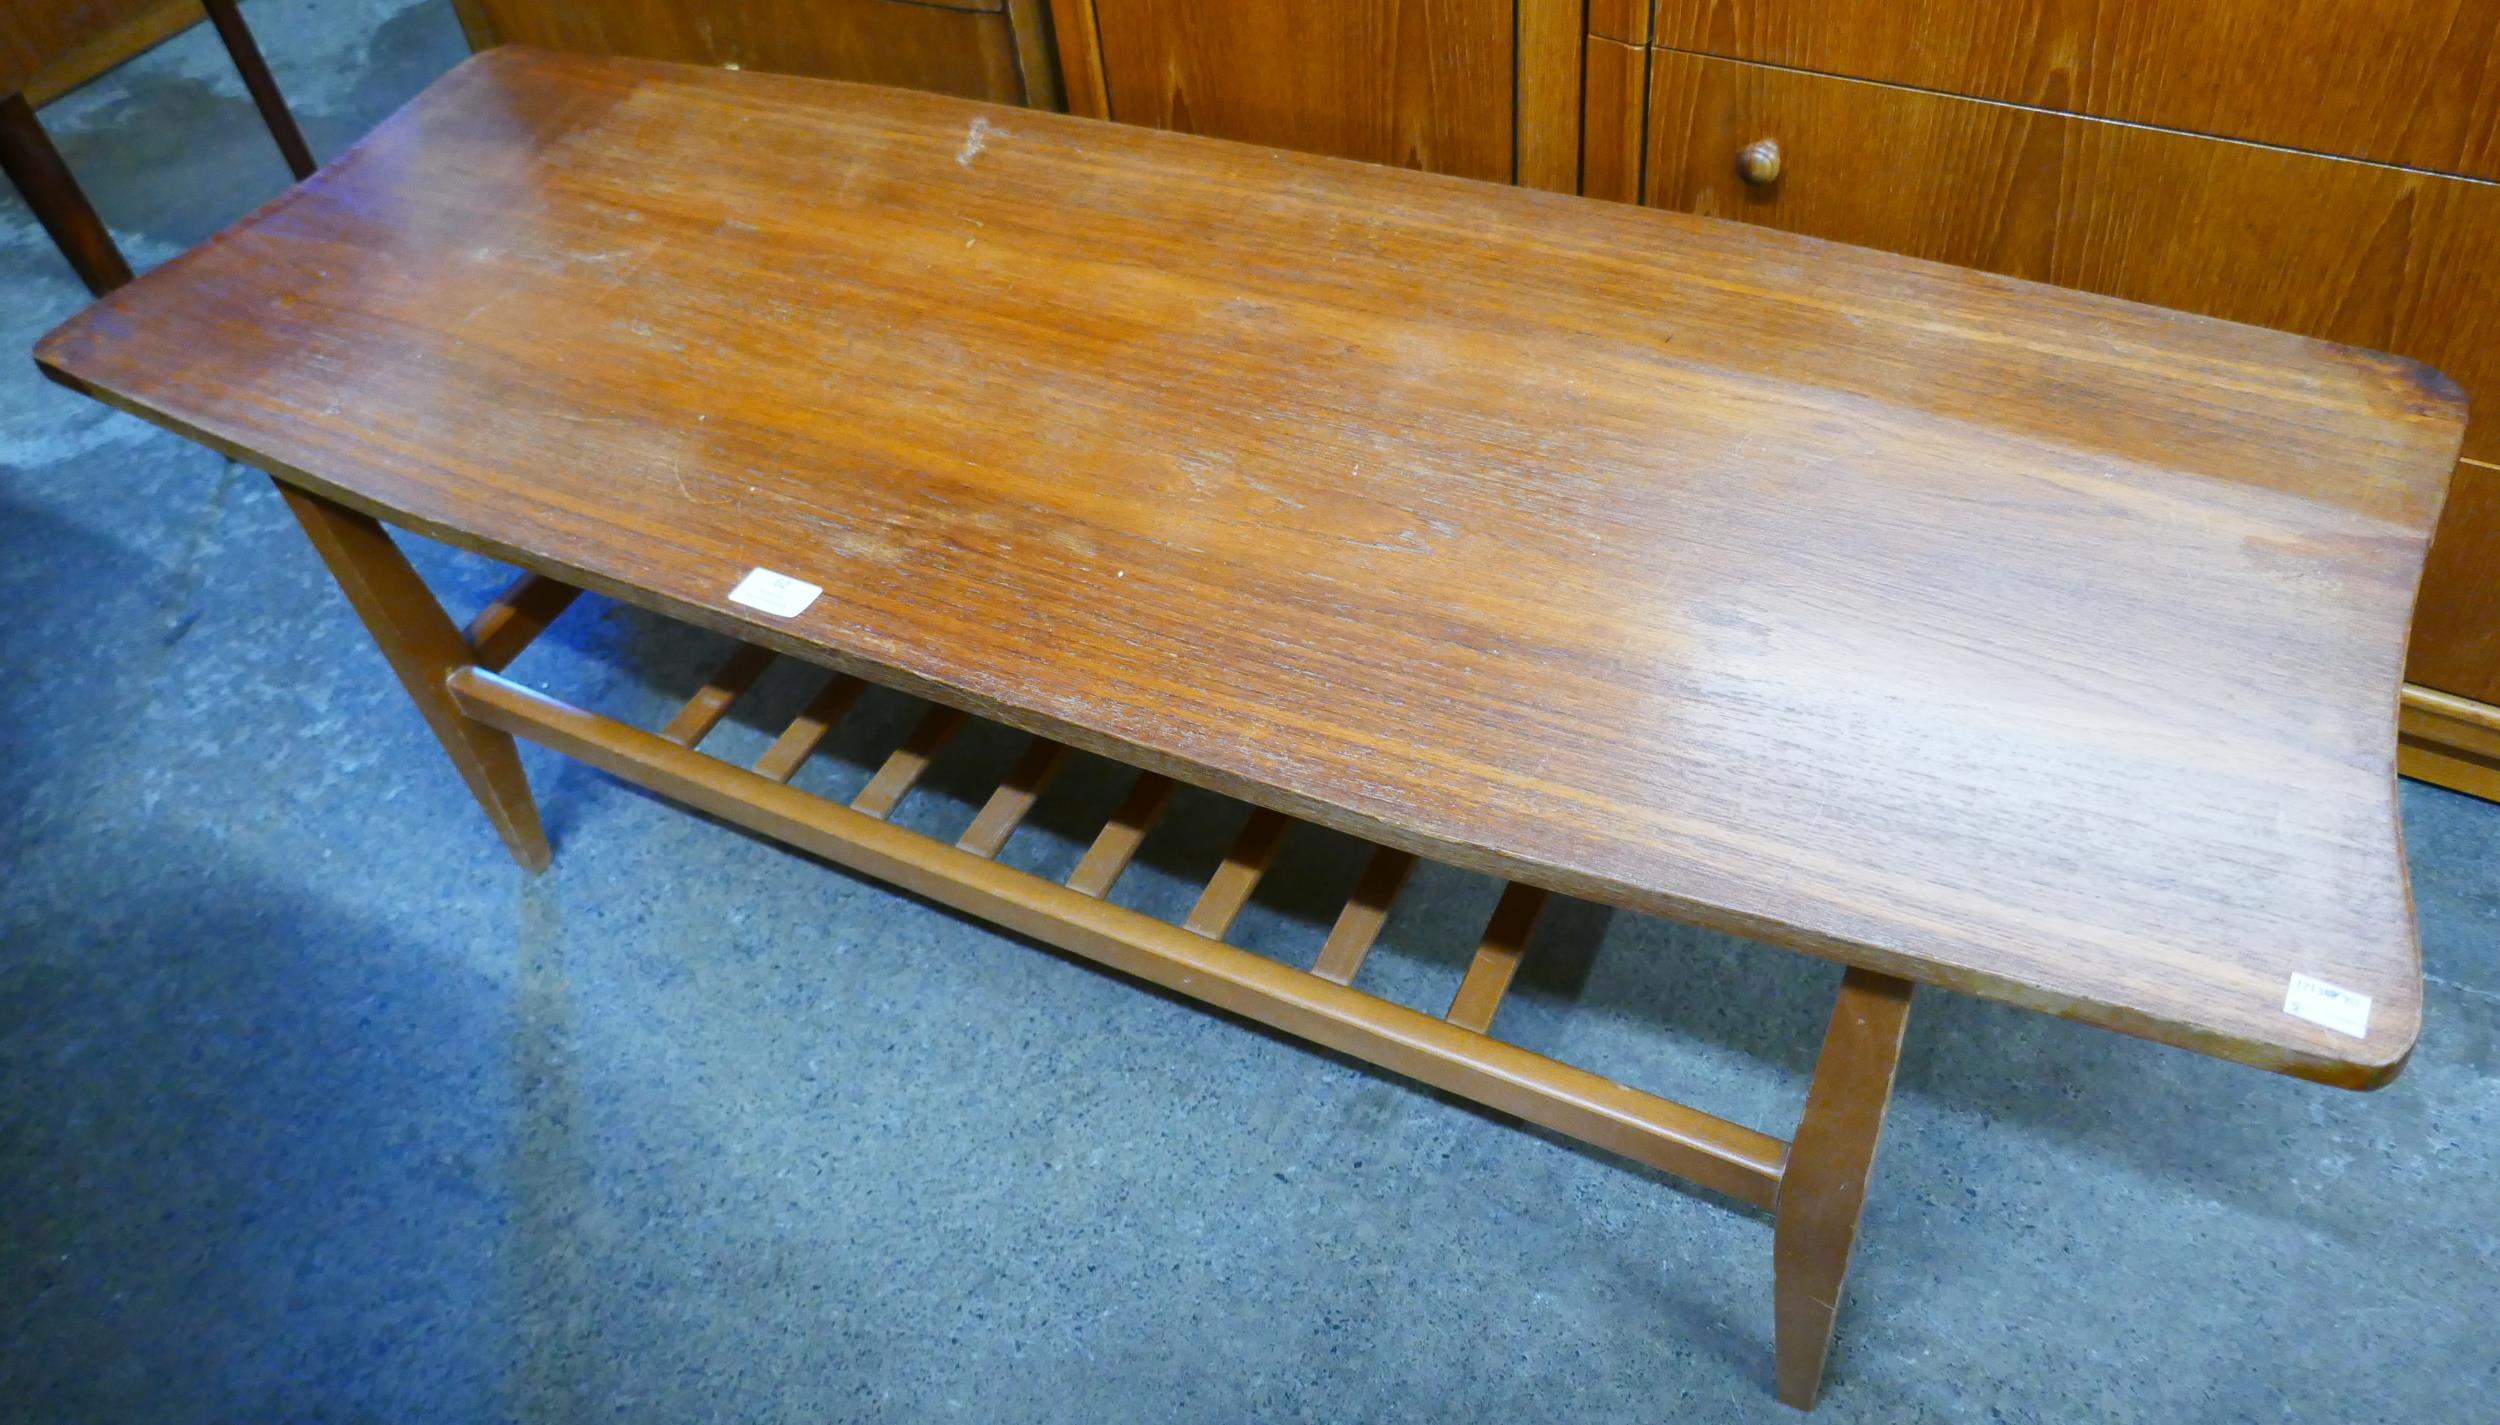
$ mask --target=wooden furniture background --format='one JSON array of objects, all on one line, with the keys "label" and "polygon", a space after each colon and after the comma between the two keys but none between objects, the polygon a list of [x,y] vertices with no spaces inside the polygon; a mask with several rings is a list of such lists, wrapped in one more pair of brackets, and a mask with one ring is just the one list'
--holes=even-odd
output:
[{"label": "wooden furniture background", "polygon": [[131,271],[103,223],[41,126],[33,106],[204,17],[211,21],[282,155],[297,180],[310,176],[316,164],[233,0],[188,0],[180,10],[156,0],[0,0],[0,165],[89,291],[100,295],[130,280]]},{"label": "wooden furniture background", "polygon": [[1215,5],[1179,0],[1051,0],[1069,110],[1077,114],[1561,191],[1578,188],[1582,0],[1261,0]]},{"label": "wooden furniture background", "polygon": [[1056,109],[1061,105],[1043,0],[452,0],[473,51],[508,42],[590,54],[612,54],[909,87],[995,102]]},{"label": "wooden furniture background", "polygon": [[[354,158],[62,325],[36,349],[46,374],[267,471],[519,862],[542,868],[549,851],[512,739],[527,736],[683,801],[1065,948],[1771,1209],[1780,1396],[1813,1403],[1916,981],[1950,986],[2316,1080],[2365,1088],[2397,1073],[2418,1034],[2421,979],[2398,842],[2388,739],[2414,582],[2464,423],[2454,385],[2409,361],[1776,233],[1451,179],[861,86],[508,48],[464,64],[359,145]],[[1793,1142],[1505,1045],[1491,1030],[1549,891],[1675,916],[1848,964]],[[499,672],[584,587],[714,628],[740,644],[658,733],[578,710]],[[1348,987],[1413,855],[1434,856],[1509,880],[1447,1010],[1432,1015]],[[1376,843],[1309,971],[1224,945],[1231,921],[1298,820]],[[1180,926],[1105,902],[1177,779],[1250,803],[1232,849]],[[1064,884],[995,861],[1067,748],[1137,765],[1135,789]],[[887,821],[970,713],[1025,731],[1029,752],[953,845]],[[788,785],[867,678],[927,699],[930,711],[847,806]],[[827,666],[823,691],[751,768],[695,750],[775,654]],[[384,518],[529,570],[464,636],[392,545]],[[2283,993],[2307,973],[2371,998],[2358,1022],[2291,1014]],[[809,581],[808,599],[761,613],[732,593],[758,565]]]},{"label": "wooden furniture background", "polygon": [[[2140,0],[2092,6],[2053,0],[1911,0],[1868,6],[1784,0],[1592,0],[1586,91],[1585,192],[1906,253],[2410,355],[2439,367],[2465,386],[2476,408],[2424,579],[2408,664],[2401,757],[2405,773],[2500,799],[2500,183],[2500,8],[2475,0],[2389,5],[2373,0]],[[1776,174],[1743,171],[1755,145],[1776,147]]]}]

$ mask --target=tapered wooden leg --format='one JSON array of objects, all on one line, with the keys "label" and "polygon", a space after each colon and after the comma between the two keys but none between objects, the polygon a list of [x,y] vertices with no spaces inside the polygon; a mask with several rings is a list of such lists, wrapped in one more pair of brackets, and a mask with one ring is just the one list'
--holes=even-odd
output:
[{"label": "tapered wooden leg", "polygon": [[101,296],[132,280],[130,268],[21,93],[0,97],[0,165],[91,294]]},{"label": "tapered wooden leg", "polygon": [[293,175],[299,180],[309,177],[316,169],[315,161],[264,60],[257,45],[243,21],[234,0],[203,0],[203,4],[244,84]]},{"label": "tapered wooden leg", "polygon": [[1909,982],[1854,968],[1845,975],[1776,1200],[1775,1269],[1777,1388],[1781,1401],[1803,1410],[1815,1405],[1873,1163],[1893,1085],[1913,986]]},{"label": "tapered wooden leg", "polygon": [[473,662],[467,643],[383,527],[370,517],[280,481],[281,494],[518,863],[534,873],[547,867],[551,855],[512,736],[462,714],[451,700],[445,681],[450,671]]}]

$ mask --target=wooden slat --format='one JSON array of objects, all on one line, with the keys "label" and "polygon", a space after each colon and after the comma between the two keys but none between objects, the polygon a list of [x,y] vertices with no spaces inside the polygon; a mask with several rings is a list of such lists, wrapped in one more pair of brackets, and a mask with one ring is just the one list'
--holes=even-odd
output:
[{"label": "wooden slat", "polygon": [[1378,847],[1359,879],[1315,962],[1311,973],[1339,985],[1351,985],[1415,865],[1414,855],[1391,847]]},{"label": "wooden slat", "polygon": [[719,723],[739,695],[743,694],[770,664],[775,655],[770,650],[743,643],[732,653],[658,734],[681,746],[693,748]]},{"label": "wooden slat", "polygon": [[1071,114],[1100,119],[1111,117],[1094,0],[1050,0],[1053,34],[1057,49],[1066,110]]},{"label": "wooden slat", "polygon": [[1169,778],[1151,772],[1141,773],[1120,807],[1116,810],[1067,882],[1067,888],[1083,896],[1096,897],[1106,895],[1137,851],[1146,834],[1163,809],[1175,787]]},{"label": "wooden slat", "polygon": [[523,573],[483,608],[469,624],[464,635],[474,652],[476,665],[496,671],[506,668],[576,600],[581,591],[576,587],[536,573]]},{"label": "wooden slat", "polygon": [[1046,0],[1006,0],[1012,29],[1018,70],[1024,86],[1024,102],[1027,107],[1048,110],[1065,109],[1059,86],[1059,68],[1051,43]]},{"label": "wooden slat", "polygon": [[1517,0],[1515,30],[1516,55],[1515,181],[1522,186],[1568,193],[1580,191],[1584,29],[1582,0]]},{"label": "wooden slat", "polygon": [[1030,811],[1066,759],[1068,748],[1052,740],[1035,738],[956,844],[959,849],[984,858],[994,858]]},{"label": "wooden slat", "polygon": [[1453,1025],[1481,1032],[1487,1031],[1511,982],[1548,898],[1544,889],[1514,882],[1508,886],[1491,916],[1485,934],[1445,1017]]},{"label": "wooden slat", "polygon": [[967,717],[960,709],[933,704],[926,715],[852,800],[851,809],[880,820],[890,814],[961,728]]},{"label": "wooden slat", "polygon": [[1158,985],[1767,1209],[1777,1196],[1786,1146],[1781,1140],[1382,1000],[939,843],[550,698],[482,669],[454,671],[446,683],[460,711],[723,819]]},{"label": "wooden slat", "polygon": [[1185,921],[1186,930],[1221,940],[1248,900],[1274,856],[1292,819],[1267,808],[1255,808]]},{"label": "wooden slat", "polygon": [[757,774],[777,782],[789,782],[835,726],[848,714],[865,689],[865,684],[853,675],[839,674],[832,676],[754,765]]}]

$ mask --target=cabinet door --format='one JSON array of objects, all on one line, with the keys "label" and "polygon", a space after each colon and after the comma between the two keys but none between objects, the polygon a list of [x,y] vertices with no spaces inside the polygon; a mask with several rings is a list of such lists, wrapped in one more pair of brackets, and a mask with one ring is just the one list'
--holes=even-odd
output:
[{"label": "cabinet door", "polygon": [[475,43],[519,43],[564,50],[709,64],[924,89],[1005,103],[1023,103],[1026,91],[1018,69],[1016,40],[1005,0],[456,0]]},{"label": "cabinet door", "polygon": [[[2500,186],[1663,50],[1652,53],[1648,204],[1744,221],[2399,353],[2441,368],[2477,402],[2464,453],[2478,461],[2500,460]],[[2425,582],[2410,671],[2419,680],[2470,697],[2500,702],[2500,641],[2453,610],[2490,609],[2492,574],[2477,557],[2500,547],[2489,524],[2500,512],[2489,465],[2462,467]],[[1766,140],[1779,146],[1776,178],[1748,181],[1745,151]]]},{"label": "cabinet door", "polygon": [[1109,117],[1126,122],[1505,182],[1513,177],[1516,0],[1091,0]]},{"label": "cabinet door", "polygon": [[2500,178],[2500,5],[2482,0],[1875,0],[1657,0],[1656,42],[1673,48],[2443,171]]}]

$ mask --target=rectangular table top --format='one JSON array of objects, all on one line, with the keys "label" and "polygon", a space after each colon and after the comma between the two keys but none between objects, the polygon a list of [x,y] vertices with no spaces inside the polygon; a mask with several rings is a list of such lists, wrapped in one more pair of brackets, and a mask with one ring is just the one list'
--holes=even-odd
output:
[{"label": "rectangular table top", "polygon": [[[2413,589],[2461,432],[2461,399],[2441,376],[2397,358],[1725,223],[905,92],[503,49],[467,62],[310,182],[63,325],[37,351],[54,377],[388,519],[1320,822],[1465,865],[2325,1081],[2366,1086],[2393,1075],[2417,1036],[2421,982],[2393,791],[2394,718]],[[824,588],[802,613],[776,620],[727,597],[759,565]],[[2362,1033],[2286,1011],[2294,975],[2370,997]]]}]

